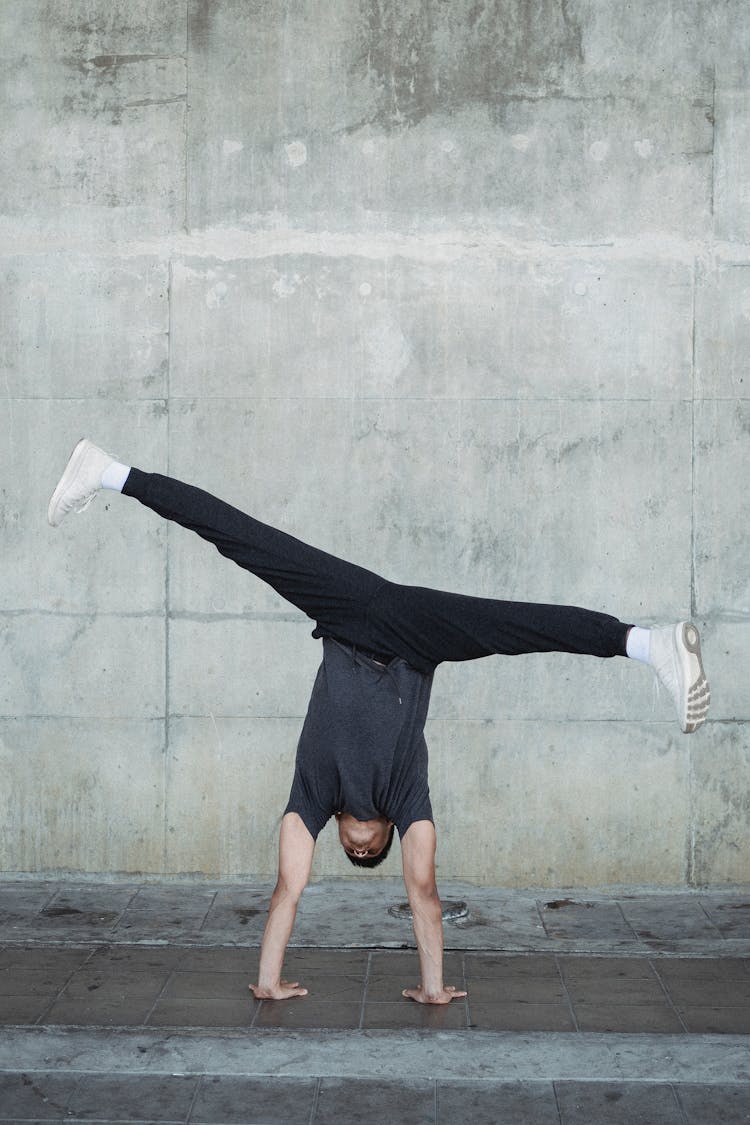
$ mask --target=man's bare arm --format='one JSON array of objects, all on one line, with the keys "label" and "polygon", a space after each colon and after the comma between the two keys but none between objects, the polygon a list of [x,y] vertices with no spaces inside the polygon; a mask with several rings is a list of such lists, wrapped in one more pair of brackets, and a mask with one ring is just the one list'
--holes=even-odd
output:
[{"label": "man's bare arm", "polygon": [[413,918],[413,926],[420,959],[421,983],[418,988],[404,989],[403,995],[425,1004],[447,1004],[453,999],[467,994],[443,983],[443,937],[442,910],[435,879],[436,832],[432,821],[418,821],[410,825],[401,841],[404,880]]},{"label": "man's bare arm", "polygon": [[314,852],[314,840],[298,813],[288,813],[283,817],[279,837],[279,865],[277,882],[272,896],[261,948],[258,984],[249,986],[257,999],[282,999],[307,995],[307,990],[295,982],[281,981],[281,972],[287,945],[291,935],[301,894],[308,881]]}]

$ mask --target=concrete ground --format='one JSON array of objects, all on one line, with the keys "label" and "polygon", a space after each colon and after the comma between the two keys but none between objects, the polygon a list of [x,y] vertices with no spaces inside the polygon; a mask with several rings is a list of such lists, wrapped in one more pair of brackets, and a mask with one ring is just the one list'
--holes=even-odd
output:
[{"label": "concrete ground", "polygon": [[404,900],[398,881],[318,883],[305,892],[285,973],[309,987],[310,996],[285,1003],[256,1003],[246,988],[255,975],[269,884],[39,882],[16,880],[0,883],[0,1122],[23,1121],[322,1123],[347,1121],[417,1123],[648,1123],[692,1125],[750,1121],[750,894],[742,891],[585,893],[580,891],[508,892],[455,883],[441,887],[444,900],[467,903],[468,915],[446,924],[446,977],[469,994],[446,1008],[425,1008],[403,999],[400,990],[418,979],[410,923],[386,910]]}]

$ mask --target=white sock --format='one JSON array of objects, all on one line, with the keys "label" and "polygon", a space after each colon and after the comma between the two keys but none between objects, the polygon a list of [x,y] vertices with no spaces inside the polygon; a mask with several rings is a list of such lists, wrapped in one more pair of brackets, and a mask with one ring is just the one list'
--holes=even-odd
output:
[{"label": "white sock", "polygon": [[131,468],[114,460],[104,471],[102,475],[101,482],[102,488],[113,490],[121,492]]},{"label": "white sock", "polygon": [[629,632],[626,643],[626,652],[628,657],[634,659],[639,660],[646,663],[650,663],[650,640],[651,632],[648,628],[634,627]]}]

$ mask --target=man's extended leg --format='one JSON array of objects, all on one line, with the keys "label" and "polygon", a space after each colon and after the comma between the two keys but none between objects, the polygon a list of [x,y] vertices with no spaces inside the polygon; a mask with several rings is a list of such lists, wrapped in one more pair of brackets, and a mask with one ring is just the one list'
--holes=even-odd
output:
[{"label": "man's extended leg", "polygon": [[705,722],[711,696],[702,664],[698,631],[689,621],[645,630],[627,624],[605,613],[574,606],[539,604],[479,598],[387,582],[380,587],[369,608],[369,627],[376,646],[399,653],[416,665],[433,666],[443,661],[464,661],[495,654],[514,655],[525,653],[561,651],[602,657],[629,656],[649,663],[674,702],[682,730],[689,734]]},{"label": "man's extended leg", "polygon": [[259,521],[202,490],[169,477],[120,465],[89,442],[81,442],[75,449],[51,501],[48,513],[49,522],[56,527],[68,511],[84,509],[104,482],[139,501],[164,518],[172,520],[212,543],[223,555],[268,583],[283,597],[316,621],[322,632],[363,647],[374,648],[366,622],[367,606],[385,580],[376,574],[306,544],[292,536]]}]

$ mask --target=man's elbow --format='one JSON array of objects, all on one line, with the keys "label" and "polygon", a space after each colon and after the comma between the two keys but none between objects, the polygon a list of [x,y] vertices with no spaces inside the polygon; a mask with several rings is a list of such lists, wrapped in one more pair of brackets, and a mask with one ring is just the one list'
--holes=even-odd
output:
[{"label": "man's elbow", "polygon": [[297,905],[301,897],[307,882],[299,879],[290,879],[279,876],[273,894],[272,899],[277,902],[284,901]]},{"label": "man's elbow", "polygon": [[425,879],[410,880],[407,889],[409,899],[410,903],[426,903],[439,902],[439,895],[436,883],[434,878],[423,878]]}]

